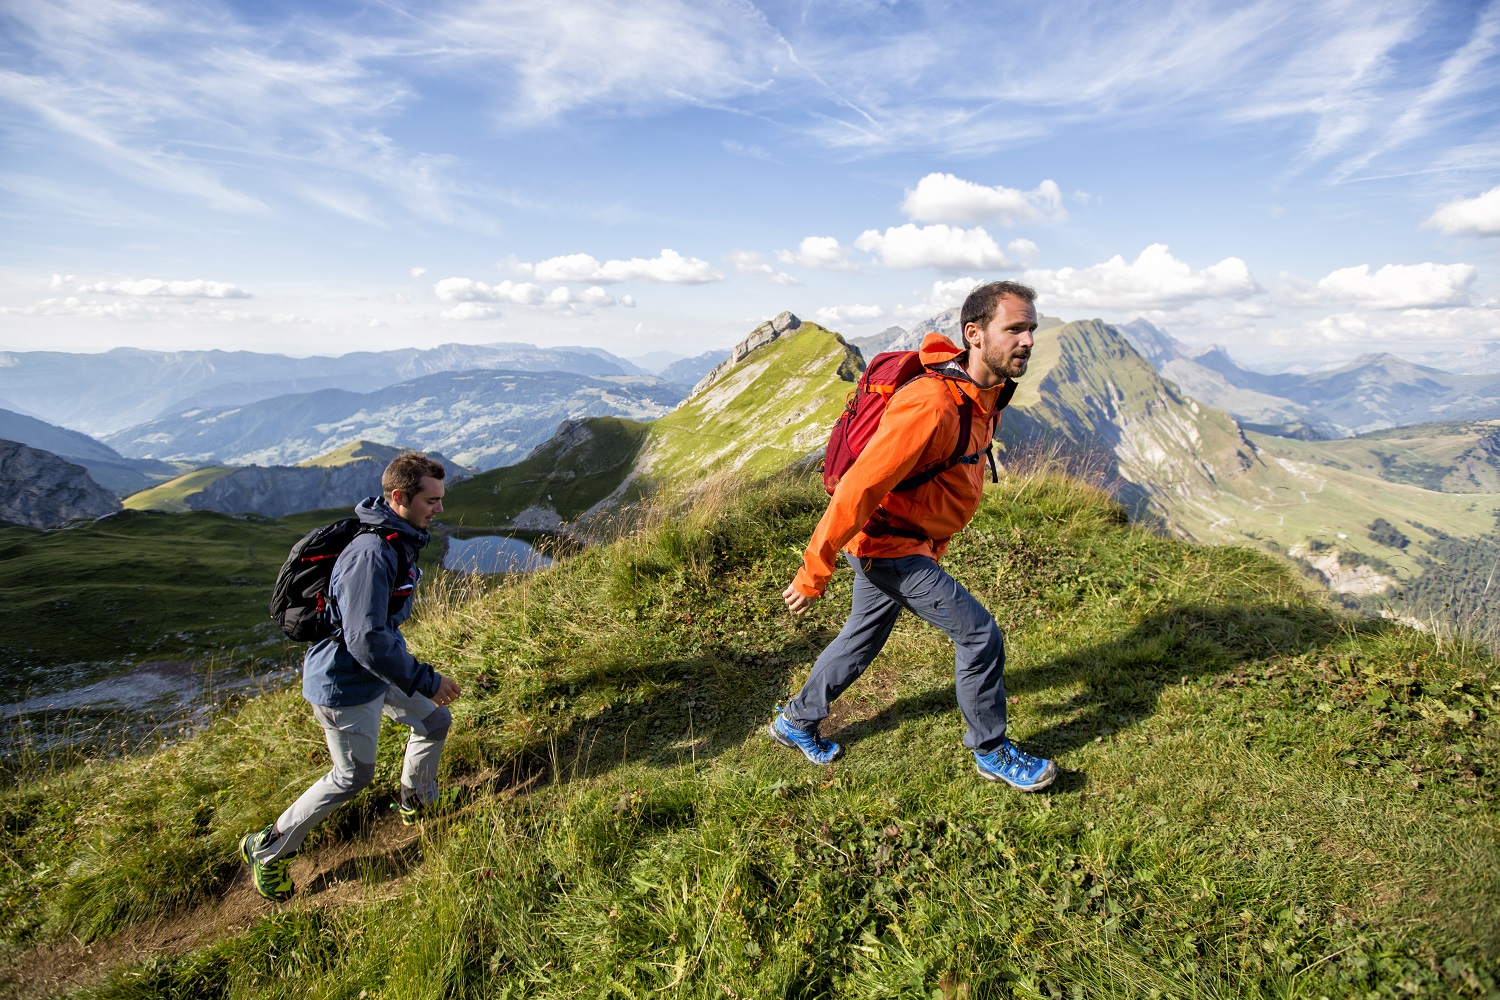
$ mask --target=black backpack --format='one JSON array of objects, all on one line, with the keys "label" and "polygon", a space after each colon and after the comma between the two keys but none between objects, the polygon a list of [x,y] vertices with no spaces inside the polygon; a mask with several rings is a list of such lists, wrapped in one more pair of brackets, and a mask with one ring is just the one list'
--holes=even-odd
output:
[{"label": "black backpack", "polygon": [[[299,642],[317,642],[334,634],[336,630],[328,613],[328,592],[332,571],[337,558],[358,534],[379,533],[378,529],[351,516],[311,531],[294,544],[276,579],[269,607],[270,615],[289,639]],[[404,546],[397,544],[398,570],[396,580],[402,582],[409,573]],[[398,587],[391,597],[393,611],[411,595],[410,587]],[[380,536],[387,545],[397,540],[399,533]]]}]

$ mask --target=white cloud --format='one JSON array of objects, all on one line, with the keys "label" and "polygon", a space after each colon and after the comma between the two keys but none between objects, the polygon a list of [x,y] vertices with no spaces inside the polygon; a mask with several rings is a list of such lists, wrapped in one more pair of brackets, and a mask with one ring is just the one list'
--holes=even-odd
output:
[{"label": "white cloud", "polygon": [[855,247],[878,257],[888,267],[903,269],[931,267],[941,270],[989,270],[1010,268],[1011,263],[991,236],[981,227],[970,229],[952,227],[942,224],[920,227],[913,224],[907,224],[899,227],[887,228],[883,234],[875,230],[867,230],[855,240]]},{"label": "white cloud", "polygon": [[907,192],[900,209],[907,217],[918,221],[966,224],[989,222],[1010,226],[1023,222],[1042,221],[1061,222],[1067,219],[1060,187],[1050,179],[1042,181],[1036,189],[1028,192],[1001,186],[984,186],[947,173],[932,173],[921,178],[915,189]]},{"label": "white cloud", "polygon": [[801,240],[796,251],[783,250],[777,251],[777,259],[784,264],[831,270],[849,270],[853,268],[848,259],[848,252],[835,237],[809,236]]},{"label": "white cloud", "polygon": [[575,293],[568,285],[560,285],[548,290],[529,282],[516,283],[506,280],[493,286],[470,278],[445,278],[434,285],[434,292],[440,301],[458,304],[440,313],[447,319],[480,320],[495,318],[501,314],[500,305],[519,305],[572,314],[584,314],[596,309],[618,306],[635,307],[634,297],[627,295],[619,299],[602,287],[595,284]]},{"label": "white cloud", "polygon": [[475,301],[466,301],[460,303],[452,308],[442,311],[440,315],[445,318],[456,320],[487,320],[497,318],[503,315],[502,310],[497,306]]},{"label": "white cloud", "polygon": [[868,305],[852,304],[840,306],[826,307],[815,310],[814,317],[820,325],[827,327],[849,322],[859,323],[883,318],[887,311],[879,305]]},{"label": "white cloud", "polygon": [[1468,199],[1460,198],[1440,206],[1422,225],[1428,228],[1435,228],[1448,235],[1468,235],[1491,236],[1500,235],[1500,185],[1474,198]]},{"label": "white cloud", "polygon": [[800,285],[801,283],[797,278],[785,272],[778,271],[759,253],[741,250],[732,250],[727,258],[738,272],[760,276],[774,283],[784,285]]},{"label": "white cloud", "polygon": [[1152,310],[1176,308],[1201,299],[1239,299],[1260,291],[1245,262],[1233,256],[1199,270],[1173,257],[1165,244],[1151,244],[1131,262],[1118,255],[1105,262],[1083,269],[1027,270],[1020,278],[1037,289],[1040,308],[1052,311],[1059,308]]},{"label": "white cloud", "polygon": [[449,277],[435,283],[434,291],[439,300],[446,302],[477,302],[508,303],[522,305],[540,305],[544,299],[544,293],[540,287],[531,283],[514,283],[508,280],[493,285],[467,278]]},{"label": "white cloud", "polygon": [[1040,255],[1040,250],[1036,243],[1026,238],[1015,238],[1007,244],[1006,249],[1022,263],[1028,264],[1034,262]]},{"label": "white cloud", "polygon": [[165,281],[157,279],[141,279],[115,282],[99,282],[78,285],[76,291],[83,293],[105,294],[138,297],[158,297],[192,299],[208,298],[221,299],[245,299],[253,297],[249,293],[235,285],[228,283],[202,280],[182,281]]},{"label": "white cloud", "polygon": [[1391,310],[1450,307],[1468,304],[1477,271],[1472,265],[1423,263],[1414,265],[1387,265],[1372,273],[1368,264],[1335,270],[1311,288],[1306,288],[1296,297],[1300,304],[1315,305],[1352,306],[1367,309]]},{"label": "white cloud", "polygon": [[409,273],[411,278],[420,278],[427,273],[427,268],[420,266],[415,266],[411,268]]},{"label": "white cloud", "polygon": [[924,298],[896,307],[895,314],[903,318],[914,320],[925,320],[945,311],[960,306],[970,292],[984,282],[971,277],[963,277],[955,279],[935,281]]},{"label": "white cloud", "polygon": [[723,275],[715,270],[704,260],[684,256],[672,249],[663,249],[655,259],[636,258],[601,262],[589,254],[580,253],[549,258],[534,264],[516,263],[511,266],[544,282],[579,281],[610,283],[639,280],[673,284],[702,284],[723,280]]},{"label": "white cloud", "polygon": [[1441,310],[1423,309],[1338,313],[1300,324],[1272,330],[1268,335],[1272,343],[1305,350],[1311,344],[1349,345],[1367,352],[1373,345],[1391,346],[1408,351],[1426,351],[1448,347],[1461,347],[1466,343],[1491,342],[1500,319],[1500,310],[1483,307],[1461,307]]}]

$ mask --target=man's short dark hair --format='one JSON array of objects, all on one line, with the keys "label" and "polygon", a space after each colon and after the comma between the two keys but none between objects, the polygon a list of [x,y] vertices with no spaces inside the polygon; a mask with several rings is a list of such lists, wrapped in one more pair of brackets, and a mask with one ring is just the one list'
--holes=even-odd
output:
[{"label": "man's short dark hair", "polygon": [[445,474],[444,466],[420,452],[406,451],[397,455],[388,465],[382,474],[382,491],[388,502],[396,490],[401,490],[409,501],[421,491],[421,480],[425,477],[442,480]]},{"label": "man's short dark hair", "polygon": [[1017,298],[1029,303],[1034,303],[1037,294],[1033,288],[1015,281],[1003,280],[988,283],[977,287],[966,298],[960,313],[960,333],[972,322],[983,328],[987,326],[996,313],[998,299],[1009,296]]}]

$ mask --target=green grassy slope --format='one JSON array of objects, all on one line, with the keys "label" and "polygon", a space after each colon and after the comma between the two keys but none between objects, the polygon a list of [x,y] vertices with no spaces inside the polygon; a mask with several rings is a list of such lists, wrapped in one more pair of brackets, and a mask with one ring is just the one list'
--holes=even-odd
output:
[{"label": "green grassy slope", "polygon": [[741,471],[750,474],[768,474],[823,448],[830,430],[863,366],[839,336],[813,323],[803,323],[799,328],[751,354],[699,394],[651,425],[651,436],[641,465],[642,473],[664,481],[693,482],[712,472]]},{"label": "green grassy slope", "polygon": [[123,662],[224,654],[249,642],[267,642],[279,636],[265,612],[271,584],[298,532],[274,522],[247,521],[209,512],[166,514],[128,511],[114,517],[44,534],[15,528],[0,533],[5,572],[0,589],[0,701],[71,686]]},{"label": "green grassy slope", "polygon": [[189,510],[185,502],[186,497],[203,489],[211,483],[235,471],[236,467],[213,466],[203,468],[178,476],[158,485],[133,494],[123,501],[124,507],[129,510],[172,512],[185,512]]},{"label": "green grassy slope", "polygon": [[1475,422],[1426,424],[1376,431],[1352,438],[1326,441],[1288,441],[1277,446],[1280,452],[1309,462],[1436,491],[1451,493],[1500,493],[1500,421],[1479,421]]},{"label": "green grassy slope", "polygon": [[508,525],[522,512],[533,508],[549,510],[564,521],[571,521],[611,494],[629,473],[649,432],[649,424],[613,417],[598,417],[576,422],[566,437],[554,438],[520,463],[482,473],[445,491],[443,525],[454,528],[498,527]]},{"label": "green grassy slope", "polygon": [[658,483],[696,483],[713,474],[733,471],[767,475],[820,449],[860,371],[860,361],[837,335],[813,323],[803,323],[797,330],[752,353],[703,392],[666,416],[646,424],[617,418],[592,418],[571,423],[568,430],[519,464],[489,471],[449,489],[443,523],[456,528],[509,527],[526,511],[523,526],[544,528],[575,520],[605,499],[615,503],[638,499]]},{"label": "green grassy slope", "polygon": [[[686,513],[659,514],[632,537],[474,598],[428,590],[411,631],[414,646],[462,683],[444,775],[480,790],[463,812],[398,844],[384,805],[398,776],[401,734],[387,733],[375,785],[309,841],[292,870],[303,891],[283,908],[250,897],[233,846],[326,767],[317,727],[293,692],[263,697],[206,733],[155,755],[42,777],[0,794],[0,921],[18,976],[54,953],[26,949],[75,934],[111,955],[108,933],[147,921],[214,926],[216,912],[235,913],[218,937],[183,955],[159,954],[96,982],[88,996],[785,997],[1489,996],[1500,981],[1500,846],[1496,834],[1500,765],[1500,674],[1473,649],[1330,610],[1276,563],[1249,550],[1192,546],[1133,529],[1103,494],[1069,479],[1008,474],[955,544],[947,565],[993,610],[1006,631],[1012,735],[1066,769],[1053,791],[1031,797],[979,781],[963,748],[947,641],[908,618],[828,727],[848,752],[835,766],[813,769],[762,734],[772,707],[796,688],[848,608],[847,570],[807,620],[793,621],[778,596],[825,501],[815,478],[726,485]],[[184,909],[227,896],[225,911]]]},{"label": "green grassy slope", "polygon": [[383,467],[404,449],[397,447],[364,440],[355,440],[324,454],[296,463],[300,467],[334,467],[344,465],[362,459],[367,459],[379,462]]}]

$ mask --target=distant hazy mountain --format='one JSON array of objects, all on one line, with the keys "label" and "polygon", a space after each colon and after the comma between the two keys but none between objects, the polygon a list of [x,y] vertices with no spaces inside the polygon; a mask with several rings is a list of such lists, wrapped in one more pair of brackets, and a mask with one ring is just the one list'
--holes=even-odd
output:
[{"label": "distant hazy mountain", "polygon": [[[129,497],[124,504],[129,509],[166,511],[209,510],[230,514],[253,513],[274,518],[306,511],[354,505],[363,498],[381,493],[381,473],[401,448],[367,441],[358,441],[295,466],[214,467],[195,471]],[[445,485],[452,486],[470,477],[468,471],[437,452],[428,453],[445,466]]]},{"label": "distant hazy mountain", "polygon": [[731,355],[729,349],[715,349],[691,358],[685,358],[672,362],[660,371],[660,378],[688,387],[695,385],[710,371]]},{"label": "distant hazy mountain", "polygon": [[56,527],[76,518],[99,517],[121,509],[120,501],[107,490],[92,480],[81,466],[66,461],[53,453],[13,441],[0,440],[0,520],[41,529]]},{"label": "distant hazy mountain", "polygon": [[1158,371],[1196,400],[1227,410],[1256,430],[1296,437],[1342,437],[1385,428],[1444,421],[1471,421],[1500,417],[1500,373],[1458,374],[1415,364],[1388,353],[1368,354],[1325,372],[1271,374],[1242,368],[1219,346],[1195,353],[1143,319],[1119,327],[1137,350],[1152,361]]},{"label": "distant hazy mountain", "polygon": [[517,371],[558,371],[587,376],[640,375],[643,369],[608,352],[592,348],[539,348],[528,344],[504,343],[484,345],[445,345],[425,350],[411,349],[304,358],[250,352],[202,351],[162,352],[122,348],[99,354],[48,352],[0,352],[0,397],[15,409],[100,436],[198,406],[234,406],[288,394],[330,389],[364,392],[438,372],[489,369]]},{"label": "distant hazy mountain", "polygon": [[899,326],[891,326],[876,334],[853,338],[845,338],[847,343],[859,351],[867,363],[876,355],[888,349],[889,345],[906,335],[907,330]]},{"label": "distant hazy mountain", "polygon": [[439,450],[470,468],[487,469],[515,462],[550,435],[563,420],[604,414],[649,419],[667,414],[685,395],[681,387],[652,376],[592,377],[563,373],[474,369],[463,372],[444,372],[362,393],[333,389],[278,397],[243,405],[195,409],[133,427],[108,437],[107,442],[125,455],[191,462],[202,465],[290,465],[357,439]]},{"label": "distant hazy mountain", "polygon": [[161,462],[128,459],[101,442],[84,434],[56,426],[26,415],[0,408],[0,438],[20,443],[49,452],[83,467],[95,482],[115,492],[116,496],[127,496],[178,472],[174,467]]}]

